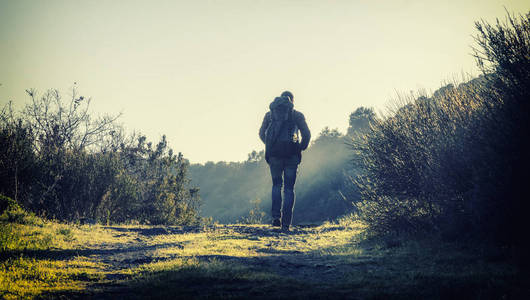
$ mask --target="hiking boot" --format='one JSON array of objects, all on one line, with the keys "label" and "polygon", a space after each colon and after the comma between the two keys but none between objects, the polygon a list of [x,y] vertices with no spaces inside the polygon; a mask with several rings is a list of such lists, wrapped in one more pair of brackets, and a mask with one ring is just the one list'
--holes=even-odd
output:
[{"label": "hiking boot", "polygon": [[280,219],[274,219],[272,225],[274,227],[279,227],[281,226],[281,222]]},{"label": "hiking boot", "polygon": [[281,229],[281,231],[285,233],[289,233],[290,231],[289,226],[282,226]]}]

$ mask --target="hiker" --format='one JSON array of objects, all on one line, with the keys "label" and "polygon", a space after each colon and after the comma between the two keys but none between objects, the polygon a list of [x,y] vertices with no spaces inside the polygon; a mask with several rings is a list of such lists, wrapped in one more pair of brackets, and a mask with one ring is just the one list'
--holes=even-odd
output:
[{"label": "hiker", "polygon": [[[265,114],[259,133],[260,139],[266,144],[265,158],[270,167],[272,179],[272,209],[273,227],[282,227],[282,231],[288,231],[291,224],[295,197],[294,188],[298,166],[301,161],[301,152],[308,147],[311,135],[303,114],[293,109],[294,105],[294,97],[292,93],[288,91],[284,91],[280,97],[276,97],[273,102],[269,105],[270,111]],[[284,187],[283,208],[282,205],[282,184]],[[299,130],[301,134],[301,142],[299,136]]]}]

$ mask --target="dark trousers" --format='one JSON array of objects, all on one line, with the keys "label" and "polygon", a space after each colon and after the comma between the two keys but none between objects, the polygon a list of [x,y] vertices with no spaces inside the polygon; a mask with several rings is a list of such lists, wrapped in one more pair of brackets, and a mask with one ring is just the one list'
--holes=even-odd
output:
[{"label": "dark trousers", "polygon": [[[295,200],[295,196],[294,187],[296,179],[298,165],[300,162],[300,158],[297,154],[286,158],[274,157],[269,157],[269,164],[273,183],[272,190],[272,217],[275,219],[281,218],[283,227],[287,227],[291,225],[293,211]],[[282,186],[284,186],[283,201],[283,208],[282,205]]]}]

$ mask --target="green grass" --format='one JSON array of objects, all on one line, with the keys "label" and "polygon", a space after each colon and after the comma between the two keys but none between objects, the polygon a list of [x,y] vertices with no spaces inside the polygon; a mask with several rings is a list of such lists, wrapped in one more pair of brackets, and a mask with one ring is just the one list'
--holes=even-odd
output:
[{"label": "green grass", "polygon": [[186,299],[201,299],[216,298],[235,299],[264,298],[273,299],[281,297],[306,296],[318,294],[324,296],[328,290],[290,278],[276,274],[269,270],[260,270],[240,263],[224,262],[212,259],[204,262],[194,260],[169,264],[160,269],[149,269],[143,272],[137,273],[127,285],[125,292],[128,298],[142,298],[149,297],[163,299],[179,297]]},{"label": "green grass", "polygon": [[[283,262],[275,266],[273,258],[269,258],[272,264],[259,264],[252,260],[253,256],[237,250],[231,250],[230,255],[204,259],[197,254],[177,259],[143,265],[139,268],[131,271],[131,276],[125,288],[116,293],[131,298],[151,297],[161,299],[175,297],[199,299],[217,298],[236,299],[273,299],[342,298],[347,297],[367,299],[390,298],[410,299],[415,298],[442,299],[452,298],[489,299],[518,298],[528,294],[528,281],[518,275],[516,267],[508,261],[493,255],[476,255],[476,249],[464,249],[459,244],[440,244],[433,240],[405,241],[400,246],[388,248],[385,241],[371,241],[372,245],[362,250],[353,246],[317,248],[295,255],[300,257],[283,257]],[[233,241],[235,245],[241,245],[241,241],[234,236],[224,239],[220,235],[217,240]],[[218,251],[207,247],[200,250],[202,254]],[[321,236],[317,240],[327,239]]]},{"label": "green grass", "polygon": [[45,293],[56,292],[63,292],[82,291],[86,289],[87,285],[91,282],[103,280],[104,276],[101,272],[101,266],[92,262],[86,261],[82,258],[75,258],[66,260],[44,259],[38,259],[30,257],[19,256],[18,258],[10,258],[3,261],[0,265],[0,294],[3,298],[10,299],[31,298]]},{"label": "green grass", "polygon": [[106,241],[121,242],[113,238],[99,226],[78,226],[71,224],[62,224],[57,222],[45,220],[25,211],[13,201],[9,201],[0,217],[0,297],[8,299],[32,298],[47,293],[79,292],[85,290],[90,283],[101,281],[105,278],[103,263],[87,260],[86,257],[76,255],[76,250],[81,250],[92,244]]},{"label": "green grass", "polygon": [[296,228],[290,235],[274,231],[269,225],[210,225],[205,227],[123,226],[110,227],[66,224],[35,219],[31,222],[12,222],[0,221],[0,232],[2,251],[0,257],[0,296],[7,299],[81,297],[132,299],[136,298],[229,299],[267,299],[350,298],[373,299],[396,298],[400,299],[421,298],[437,299],[458,298],[480,299],[525,298],[530,295],[528,277],[519,271],[516,264],[510,260],[509,251],[465,243],[447,243],[435,238],[408,238],[401,237],[365,238],[365,225],[347,219],[310,228]]}]

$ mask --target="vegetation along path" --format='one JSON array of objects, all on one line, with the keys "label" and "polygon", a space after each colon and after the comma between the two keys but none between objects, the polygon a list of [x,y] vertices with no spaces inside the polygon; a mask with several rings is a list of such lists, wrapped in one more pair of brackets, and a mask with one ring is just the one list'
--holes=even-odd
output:
[{"label": "vegetation along path", "polygon": [[503,252],[477,253],[473,247],[436,242],[432,239],[408,241],[402,238],[389,238],[377,240],[362,239],[364,227],[358,222],[346,222],[316,226],[296,227],[287,235],[268,225],[214,225],[202,227],[154,226],[77,226],[49,223],[40,226],[20,225],[17,230],[27,236],[46,236],[46,230],[54,233],[54,247],[47,249],[3,251],[0,290],[4,299],[17,297],[121,299],[138,298],[265,298],[269,299],[288,298],[292,299],[311,298],[342,298],[360,299],[385,297],[404,298],[415,296],[438,298],[469,296],[473,298],[492,298],[527,295],[528,289],[513,264],[503,258]]}]

